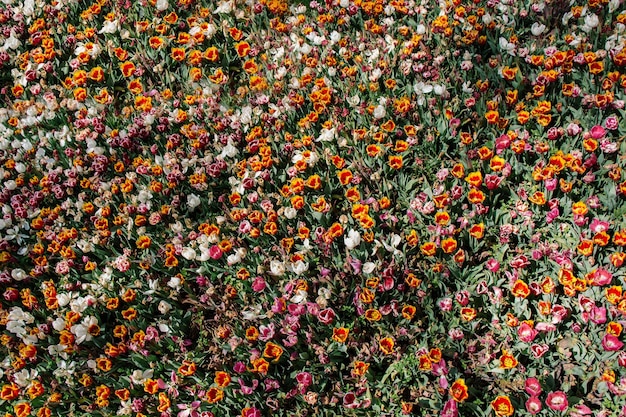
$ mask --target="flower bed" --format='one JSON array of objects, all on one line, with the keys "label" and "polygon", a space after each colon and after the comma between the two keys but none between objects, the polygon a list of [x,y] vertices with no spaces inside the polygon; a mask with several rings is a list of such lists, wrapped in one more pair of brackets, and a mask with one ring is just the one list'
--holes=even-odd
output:
[{"label": "flower bed", "polygon": [[529,1],[459,0],[441,2],[334,0],[293,3],[282,0],[203,2],[163,0],[149,1],[5,0],[0,9],[0,179],[0,284],[0,410],[12,416],[170,416],[355,415],[490,416],[529,415],[614,416],[626,414],[626,378],[624,269],[626,238],[624,110],[626,12],[620,0]]}]

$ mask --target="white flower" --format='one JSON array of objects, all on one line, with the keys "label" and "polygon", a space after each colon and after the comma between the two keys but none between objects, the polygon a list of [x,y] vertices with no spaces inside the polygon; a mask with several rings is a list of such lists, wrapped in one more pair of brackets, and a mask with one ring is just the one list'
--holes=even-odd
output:
[{"label": "white flower", "polygon": [[187,205],[190,211],[194,211],[196,207],[200,206],[201,201],[199,197],[195,194],[191,194],[187,196]]},{"label": "white flower", "polygon": [[538,22],[536,22],[532,24],[531,28],[531,32],[533,35],[534,36],[538,36],[542,34],[546,28],[546,26]]},{"label": "white flower", "polygon": [[298,261],[292,264],[291,267],[293,271],[296,275],[300,275],[308,270],[310,264],[301,260],[298,260]]},{"label": "white flower", "polygon": [[223,148],[221,153],[219,157],[220,159],[224,159],[226,157],[233,157],[237,155],[239,151],[238,150],[233,144],[232,140],[229,140],[226,146]]},{"label": "white flower", "polygon": [[70,301],[70,307],[73,312],[75,312],[82,313],[89,305],[90,298],[88,297],[79,297],[74,300]]},{"label": "white flower", "polygon": [[13,374],[13,379],[16,384],[22,387],[29,386],[30,382],[37,378],[38,374],[38,371],[34,369],[30,371],[27,369],[23,369]]},{"label": "white flower", "polygon": [[515,44],[510,42],[505,38],[500,36],[499,41],[499,45],[501,49],[505,51],[510,55],[515,55]]},{"label": "white flower", "polygon": [[177,277],[171,277],[168,282],[167,285],[171,288],[178,290],[181,288],[182,284],[181,279]]},{"label": "white flower", "polygon": [[151,379],[153,377],[154,371],[153,369],[149,369],[145,371],[139,370],[134,370],[130,377],[131,382],[132,382],[139,385],[143,384],[147,379]]},{"label": "white flower", "polygon": [[306,291],[301,290],[297,290],[294,295],[293,295],[289,301],[295,304],[299,304],[307,300],[307,295]]},{"label": "white flower", "polygon": [[384,106],[382,105],[378,105],[374,110],[373,115],[375,119],[381,119],[385,117],[386,115],[386,110]]},{"label": "white flower", "polygon": [[348,103],[349,104],[354,107],[359,105],[359,104],[361,100],[359,96],[357,95],[353,95],[355,96],[349,97],[346,99]]},{"label": "white flower", "polygon": [[12,29],[10,36],[5,40],[4,44],[0,49],[4,50],[5,51],[8,49],[14,49],[18,48],[21,44],[21,43],[17,37],[15,37],[15,33]]},{"label": "white flower", "polygon": [[182,251],[182,255],[185,259],[190,260],[194,260],[196,257],[196,251],[192,248],[188,247],[184,247]]},{"label": "white flower", "polygon": [[446,91],[446,90],[445,86],[437,84],[433,86],[433,92],[437,95],[443,95]]},{"label": "white flower", "polygon": [[13,269],[11,273],[12,278],[17,281],[21,281],[27,278],[28,278],[28,276],[24,270],[19,268],[15,268],[17,269]]},{"label": "white flower", "polygon": [[169,5],[167,0],[157,0],[156,5],[156,9],[159,11],[163,11],[167,9],[168,9]]},{"label": "white flower", "polygon": [[71,332],[76,336],[76,344],[80,344],[86,341],[90,341],[94,337],[89,333],[89,329],[91,326],[98,325],[98,322],[96,318],[92,316],[87,316],[80,324],[74,325],[70,328]]},{"label": "white flower", "polygon": [[335,138],[336,128],[326,129],[325,128],[321,130],[321,133],[316,139],[317,142],[321,142],[319,141],[326,142],[331,141]]},{"label": "white flower", "polygon": [[584,19],[584,24],[581,28],[583,31],[588,32],[592,31],[595,28],[599,25],[599,19],[597,15],[592,13],[587,15],[586,15]]},{"label": "white flower", "polygon": [[401,243],[401,239],[402,240],[400,236],[396,234],[392,234],[390,241],[390,244],[383,242],[383,245],[387,251],[391,252],[395,255],[397,255],[401,253],[401,251],[397,249],[397,246]]},{"label": "white flower", "polygon": [[284,274],[285,272],[285,266],[283,262],[276,260],[272,260],[270,263],[270,274],[276,276],[280,276]]},{"label": "white flower", "polygon": [[171,304],[170,304],[163,300],[161,300],[158,305],[158,310],[161,314],[166,315],[170,311],[172,307]]},{"label": "white flower", "polygon": [[350,231],[349,229],[347,236],[344,237],[344,242],[348,250],[352,250],[353,249],[359,245],[361,241],[361,236],[359,232],[352,229]]},{"label": "white flower", "polygon": [[297,211],[295,208],[291,207],[286,207],[283,212],[284,216],[288,219],[290,220],[296,217],[297,215]]},{"label": "white flower", "polygon": [[266,316],[260,314],[262,309],[261,305],[254,305],[256,306],[251,306],[247,309],[242,311],[242,318],[245,320],[253,320],[261,318],[265,318]]},{"label": "white flower", "polygon": [[362,269],[363,272],[368,274],[373,272],[376,268],[376,264],[372,262],[367,262],[363,264]]},{"label": "white flower", "polygon": [[59,317],[52,322],[52,326],[55,330],[59,332],[65,329],[66,324],[64,319],[61,317]]},{"label": "white flower", "polygon": [[[117,19],[110,21],[106,21],[101,29],[98,33],[101,34],[108,33],[106,34],[111,34],[116,33],[119,29],[119,21]],[[158,6],[158,1],[157,4]]]}]

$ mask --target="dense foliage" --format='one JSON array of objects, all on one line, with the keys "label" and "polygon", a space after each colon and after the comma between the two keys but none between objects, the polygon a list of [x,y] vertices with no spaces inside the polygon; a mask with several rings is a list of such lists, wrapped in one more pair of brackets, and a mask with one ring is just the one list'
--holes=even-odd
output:
[{"label": "dense foliage", "polygon": [[149,0],[3,0],[0,10],[0,206],[0,411],[12,416],[170,416],[355,415],[488,416],[531,415],[626,416],[625,284],[626,236],[625,172],[626,12],[621,0],[512,0],[394,1],[328,0],[324,2]]}]

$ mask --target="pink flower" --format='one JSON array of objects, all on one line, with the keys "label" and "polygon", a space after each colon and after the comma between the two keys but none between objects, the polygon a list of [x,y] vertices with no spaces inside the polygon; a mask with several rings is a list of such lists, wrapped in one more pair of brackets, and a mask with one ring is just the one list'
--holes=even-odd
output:
[{"label": "pink flower", "polygon": [[611,282],[613,277],[611,272],[602,268],[597,268],[591,275],[590,284],[594,285],[599,286],[609,285]]},{"label": "pink flower", "polygon": [[542,408],[542,404],[540,399],[534,396],[528,399],[525,404],[527,410],[530,414],[534,415],[540,412]]},{"label": "pink flower", "polygon": [[616,117],[614,116],[610,116],[605,119],[605,124],[606,128],[610,130],[614,130],[617,129],[618,125],[618,121]]},{"label": "pink flower", "polygon": [[592,138],[595,139],[600,139],[605,136],[606,132],[606,131],[603,127],[599,125],[596,125],[591,128],[590,133]]},{"label": "pink flower", "polygon": [[486,268],[490,271],[492,272],[496,272],[499,270],[500,266],[500,264],[496,259],[492,258],[485,263]]},{"label": "pink flower", "polygon": [[599,233],[608,230],[610,225],[608,221],[602,221],[596,218],[594,218],[589,226],[591,230],[595,233]]},{"label": "pink flower", "polygon": [[266,287],[266,283],[264,279],[262,277],[258,276],[254,279],[254,280],[252,284],[252,288],[255,292],[259,292],[263,291]]},{"label": "pink flower", "polygon": [[360,403],[356,401],[356,397],[354,393],[350,392],[349,392],[344,395],[343,402],[344,407],[351,409],[358,408]]},{"label": "pink flower", "polygon": [[616,351],[620,350],[623,346],[624,344],[615,336],[610,334],[606,334],[603,338],[601,343],[605,351]]},{"label": "pink flower", "polygon": [[592,415],[592,410],[587,406],[583,404],[579,404],[573,407],[575,408],[571,411],[570,417],[580,417],[590,415]]},{"label": "pink flower", "polygon": [[210,249],[209,247],[209,255],[212,259],[216,260],[221,258],[223,254],[223,252],[217,245],[213,245]]},{"label": "pink flower", "polygon": [[520,339],[524,342],[528,343],[532,342],[539,332],[532,327],[532,326],[525,322],[523,322],[518,328],[518,335]]},{"label": "pink flower", "polygon": [[440,415],[440,417],[457,417],[458,415],[458,406],[455,400],[453,399],[449,399],[445,404],[443,409]]},{"label": "pink flower", "polygon": [[546,404],[550,409],[560,411],[565,411],[568,407],[568,402],[567,397],[565,393],[561,391],[555,391],[549,393],[546,399]]},{"label": "pink flower", "polygon": [[525,384],[525,392],[529,394],[529,395],[533,397],[537,397],[540,393],[541,395],[542,389],[540,383],[538,379],[533,377],[530,377],[526,379]]},{"label": "pink flower", "polygon": [[542,345],[537,344],[533,344],[532,346],[531,344],[531,350],[535,358],[538,358],[542,356],[549,350],[549,346],[546,344],[540,344]]},{"label": "pink flower", "polygon": [[335,314],[333,310],[329,308],[326,308],[328,309],[321,310],[317,316],[319,321],[324,324],[328,324],[332,323],[335,317]]}]

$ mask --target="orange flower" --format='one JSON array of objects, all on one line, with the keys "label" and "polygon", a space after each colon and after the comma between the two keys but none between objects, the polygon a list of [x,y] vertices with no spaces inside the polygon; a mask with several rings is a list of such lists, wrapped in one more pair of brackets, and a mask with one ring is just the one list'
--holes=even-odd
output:
[{"label": "orange flower", "polygon": [[229,33],[233,40],[238,41],[243,37],[243,32],[240,30],[234,27],[229,29]]},{"label": "orange flower", "polygon": [[436,246],[434,242],[426,242],[420,246],[420,249],[422,253],[426,256],[433,256],[436,252],[437,247]]},{"label": "orange flower", "polygon": [[455,251],[456,251],[457,247],[458,247],[457,242],[454,238],[450,237],[441,241],[441,247],[444,252],[444,253],[449,254]]},{"label": "orange flower", "polygon": [[181,375],[186,376],[190,376],[194,374],[196,370],[196,365],[195,363],[191,361],[185,360],[178,369],[178,371]]},{"label": "orange flower", "polygon": [[401,313],[404,319],[411,320],[412,320],[417,310],[415,306],[411,305],[405,305],[402,309]]},{"label": "orange flower", "polygon": [[497,397],[494,401],[491,402],[491,406],[495,412],[498,417],[505,417],[513,415],[514,409],[510,400],[508,396],[501,395]]},{"label": "orange flower", "polygon": [[263,356],[270,359],[273,359],[274,362],[277,362],[280,358],[283,353],[283,349],[278,345],[274,343],[270,342],[267,342],[263,353]]},{"label": "orange flower", "polygon": [[392,132],[394,131],[396,126],[394,122],[391,120],[389,120],[385,122],[385,123],[381,125],[381,129],[386,132]]},{"label": "orange flower", "polygon": [[221,371],[217,371],[215,375],[214,381],[218,387],[223,388],[229,385],[231,381],[231,377],[230,376],[227,372]]},{"label": "orange flower", "polygon": [[178,62],[180,62],[184,60],[186,55],[185,50],[184,48],[176,47],[175,47],[171,49],[171,54],[169,55],[173,58],[172,59]]},{"label": "orange flower", "polygon": [[258,72],[259,68],[254,59],[252,59],[246,61],[243,66],[244,71],[249,74],[254,74]]},{"label": "orange flower", "polygon": [[344,343],[347,339],[349,335],[349,329],[347,328],[342,327],[338,328],[334,328],[333,330],[333,334],[332,339],[335,341],[339,343]]},{"label": "orange flower", "polygon": [[469,322],[475,318],[477,314],[477,311],[473,308],[467,307],[463,307],[461,310],[461,316],[464,320]]},{"label": "orange flower", "polygon": [[394,341],[391,337],[387,337],[379,341],[379,347],[382,352],[387,355],[393,353],[394,349],[395,342]]},{"label": "orange flower", "polygon": [[216,403],[222,399],[223,399],[224,395],[223,391],[214,387],[212,387],[207,391],[206,395],[207,403],[212,404]]},{"label": "orange flower", "polygon": [[470,227],[469,232],[470,236],[471,236],[477,239],[482,239],[484,235],[484,232],[485,228],[483,223],[479,223],[481,224],[476,224]]},{"label": "orange flower", "polygon": [[269,362],[262,358],[257,358],[259,359],[256,359],[251,362],[252,366],[252,369],[249,369],[253,372],[256,372],[262,374],[266,374],[269,368]]},{"label": "orange flower", "polygon": [[356,377],[363,376],[367,371],[369,367],[369,364],[361,361],[355,361],[353,366],[352,375]]},{"label": "orange flower", "polygon": [[249,53],[251,49],[249,43],[245,41],[243,41],[236,44],[235,45],[236,50],[237,54],[240,58],[246,57]]},{"label": "orange flower", "polygon": [[219,58],[219,52],[217,48],[218,47],[212,46],[208,48],[207,48],[203,54],[203,58],[211,62],[216,62]]},{"label": "orange flower", "polygon": [[394,169],[398,169],[402,168],[403,164],[403,159],[401,155],[390,155],[388,159],[389,165],[390,167]]},{"label": "orange flower", "polygon": [[16,413],[16,417],[25,417],[31,414],[32,409],[29,403],[23,402],[21,403],[15,404],[13,408],[15,415]]},{"label": "orange flower", "polygon": [[81,87],[79,87],[73,90],[73,94],[75,99],[80,102],[84,101],[87,97],[87,93],[85,88]]},{"label": "orange flower", "polygon": [[451,218],[450,217],[449,213],[445,211],[440,211],[435,214],[435,222],[439,225],[444,226],[448,224],[449,224]]},{"label": "orange flower", "polygon": [[473,187],[478,187],[482,184],[483,178],[482,173],[479,171],[476,171],[469,173],[465,179],[465,181]]},{"label": "orange flower", "polygon": [[519,68],[515,67],[513,68],[506,66],[502,69],[502,76],[505,80],[510,81],[514,80],[518,72]]},{"label": "orange flower", "polygon": [[382,316],[379,310],[377,309],[370,309],[366,310],[364,315],[367,320],[371,322],[376,322],[381,320]]},{"label": "orange flower", "polygon": [[120,68],[122,72],[123,76],[127,78],[133,75],[136,69],[135,64],[130,61],[125,61],[120,64]]},{"label": "orange flower", "polygon": [[151,244],[151,238],[145,235],[143,235],[139,237],[136,242],[136,245],[138,249],[144,249],[148,248]]},{"label": "orange flower", "polygon": [[337,175],[342,185],[347,185],[352,181],[353,177],[352,173],[349,170],[345,169],[338,172]]},{"label": "orange flower", "polygon": [[149,43],[150,47],[154,49],[158,49],[163,46],[164,42],[163,38],[158,36],[154,36],[149,39]]},{"label": "orange flower", "polygon": [[8,401],[16,399],[19,395],[19,387],[14,383],[10,383],[12,384],[3,385],[0,391],[0,399],[5,400],[3,401]]},{"label": "orange flower", "polygon": [[515,297],[524,298],[528,297],[529,294],[530,296],[530,289],[528,285],[528,284],[523,281],[518,279],[514,283],[511,291],[512,293]]},{"label": "orange flower", "polygon": [[518,364],[518,362],[516,358],[512,355],[508,353],[508,351],[503,349],[502,354],[499,361],[500,363],[499,367],[502,369],[510,369],[515,368]]},{"label": "orange flower", "polygon": [[587,256],[591,256],[593,252],[594,245],[593,241],[589,240],[582,240],[577,247],[577,250],[580,255]]},{"label": "orange flower", "polygon": [[607,325],[607,330],[606,328],[607,333],[612,335],[618,337],[622,334],[623,327],[620,323],[611,321]]},{"label": "orange flower", "polygon": [[91,69],[88,75],[88,78],[94,81],[99,82],[103,80],[104,78],[104,70],[100,67],[98,66]]},{"label": "orange flower", "polygon": [[573,204],[572,205],[572,212],[576,215],[583,216],[587,214],[588,212],[588,208],[587,206],[584,202],[580,201]]},{"label": "orange flower", "polygon": [[159,389],[158,385],[158,381],[150,378],[144,382],[144,391],[147,393],[151,394],[155,394],[158,390]]},{"label": "orange flower", "polygon": [[465,383],[464,379],[457,379],[451,386],[449,393],[452,398],[457,402],[463,402],[469,397],[468,392],[468,388]]},{"label": "orange flower", "polygon": [[499,118],[499,114],[497,110],[490,110],[485,113],[485,118],[489,124],[498,124],[500,119]]}]

